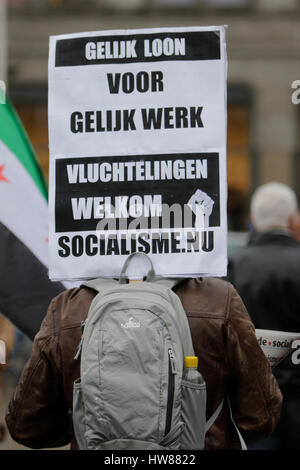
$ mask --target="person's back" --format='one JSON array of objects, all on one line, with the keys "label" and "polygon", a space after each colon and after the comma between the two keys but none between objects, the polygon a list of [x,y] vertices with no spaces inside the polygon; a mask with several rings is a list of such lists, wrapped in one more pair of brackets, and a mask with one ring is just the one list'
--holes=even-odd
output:
[{"label": "person's back", "polygon": [[[230,399],[233,416],[246,441],[253,441],[271,434],[279,417],[281,405],[281,395],[267,360],[257,342],[253,325],[241,300],[230,284],[219,279],[206,278],[183,280],[174,290],[178,295],[187,314],[191,330],[195,354],[199,359],[199,367],[207,386],[207,419],[211,416],[224,397],[225,404],[216,422],[207,434],[206,449],[230,449],[238,438],[231,421],[226,396]],[[83,288],[66,291],[52,301],[40,331],[35,339],[32,356],[24,371],[14,396],[10,404],[6,419],[9,430],[13,438],[24,445],[37,448],[65,445],[72,440],[72,449],[77,447],[70,425],[73,382],[80,376],[79,363],[74,358],[81,335],[81,322],[85,319],[92,300],[96,294],[93,290]]]},{"label": "person's back", "polygon": [[[296,198],[292,191],[283,185],[272,183],[259,188],[253,196],[251,206],[251,217],[255,230],[250,239],[247,247],[233,254],[229,261],[228,280],[233,283],[243,300],[256,329],[263,329],[293,332],[300,333],[300,245],[290,229],[297,210]],[[300,443],[300,382],[300,373],[299,366],[293,364],[289,356],[273,370],[284,396],[283,414],[280,424],[270,443],[266,443],[267,448],[286,448],[296,448]],[[285,410],[290,399],[295,407],[293,412],[295,419],[291,422],[289,417],[285,418]]]},{"label": "person's back", "polygon": [[266,232],[254,234],[250,240],[247,248],[232,255],[229,264],[229,277],[237,289],[245,304],[256,328],[265,328],[286,331],[300,331],[300,317],[299,313],[300,299],[299,283],[300,279],[300,244],[288,234],[277,230],[271,230]]}]

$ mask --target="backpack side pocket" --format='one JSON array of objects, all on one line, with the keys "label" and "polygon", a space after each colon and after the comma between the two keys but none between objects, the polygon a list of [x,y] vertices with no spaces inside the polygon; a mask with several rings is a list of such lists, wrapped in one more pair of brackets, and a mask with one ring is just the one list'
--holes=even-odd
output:
[{"label": "backpack side pocket", "polygon": [[199,384],[182,380],[182,396],[181,415],[185,426],[181,436],[181,449],[188,450],[190,449],[195,450],[201,450],[204,448],[206,413],[206,385],[204,382]]},{"label": "backpack side pocket", "polygon": [[[87,449],[85,438],[84,440],[85,428],[85,419],[84,406],[81,387],[81,378],[74,380],[73,389],[73,424],[76,440],[80,449]],[[77,417],[74,420],[74,414]]]}]

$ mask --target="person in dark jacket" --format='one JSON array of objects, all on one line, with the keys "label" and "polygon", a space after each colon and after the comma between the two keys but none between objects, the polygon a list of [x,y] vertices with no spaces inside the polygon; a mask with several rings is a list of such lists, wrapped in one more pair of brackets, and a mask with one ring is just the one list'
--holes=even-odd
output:
[{"label": "person in dark jacket", "polygon": [[[299,223],[299,218],[296,195],[290,188],[280,183],[272,182],[259,187],[255,192],[251,200],[250,216],[254,231],[250,237],[247,247],[233,254],[229,261],[228,280],[232,282],[242,298],[254,324],[255,328],[300,333],[300,244],[296,238],[300,236],[295,230]],[[283,403],[280,421],[273,434],[266,440],[251,447],[254,449],[275,450],[299,449],[300,443],[300,364],[293,364],[291,355],[274,368],[273,372],[277,379],[283,395]]]},{"label": "person in dark jacket", "polygon": [[[235,422],[247,443],[269,436],[272,432],[279,418],[282,398],[278,385],[273,375],[269,364],[256,339],[254,327],[241,299],[231,284],[220,279],[209,278],[185,279],[174,288],[180,299],[186,312],[191,330],[195,353],[199,359],[199,367],[207,386],[207,419],[215,411],[221,400],[225,398],[224,405],[220,414],[206,435],[206,449],[231,449],[239,445],[237,433],[230,418],[230,411],[226,397],[230,400],[232,412]],[[65,291],[53,300],[39,332],[35,338],[31,357],[25,368],[9,405],[6,420],[9,431],[14,440],[26,446],[34,448],[51,448],[66,445],[71,441],[71,449],[76,449],[77,445],[71,423],[72,409],[73,384],[80,375],[80,361],[74,359],[81,335],[81,322],[85,320],[91,303],[96,294],[94,290],[84,287]]]}]

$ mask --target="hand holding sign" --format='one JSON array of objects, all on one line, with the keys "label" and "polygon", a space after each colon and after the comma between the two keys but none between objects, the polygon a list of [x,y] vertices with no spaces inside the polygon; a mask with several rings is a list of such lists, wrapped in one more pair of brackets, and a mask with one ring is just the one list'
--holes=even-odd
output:
[{"label": "hand holding sign", "polygon": [[188,205],[196,216],[195,221],[195,227],[198,228],[209,227],[209,218],[212,212],[214,202],[211,197],[204,192],[198,189],[194,194],[188,201]]}]

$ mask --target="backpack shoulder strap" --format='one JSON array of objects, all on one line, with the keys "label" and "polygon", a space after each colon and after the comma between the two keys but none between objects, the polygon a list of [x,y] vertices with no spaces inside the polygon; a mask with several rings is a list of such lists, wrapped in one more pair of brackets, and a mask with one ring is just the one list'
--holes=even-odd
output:
[{"label": "backpack shoulder strap", "polygon": [[224,403],[224,400],[222,400],[214,412],[211,416],[206,423],[205,428],[205,433],[207,432],[214,423],[218,417],[220,413]]},{"label": "backpack shoulder strap", "polygon": [[[228,396],[227,395],[227,399],[230,417],[238,436],[240,442],[241,450],[247,450],[247,446],[236,424],[234,420],[230,403]],[[222,400],[212,415],[208,420],[206,423],[205,429],[205,433],[207,432],[214,423],[219,415],[222,408],[224,404],[224,400]]]},{"label": "backpack shoulder strap", "polygon": [[241,447],[241,450],[247,450],[247,446],[236,424],[234,420],[231,406],[228,396],[227,398],[230,415],[231,420],[234,426],[236,431],[239,438],[240,443]]}]

